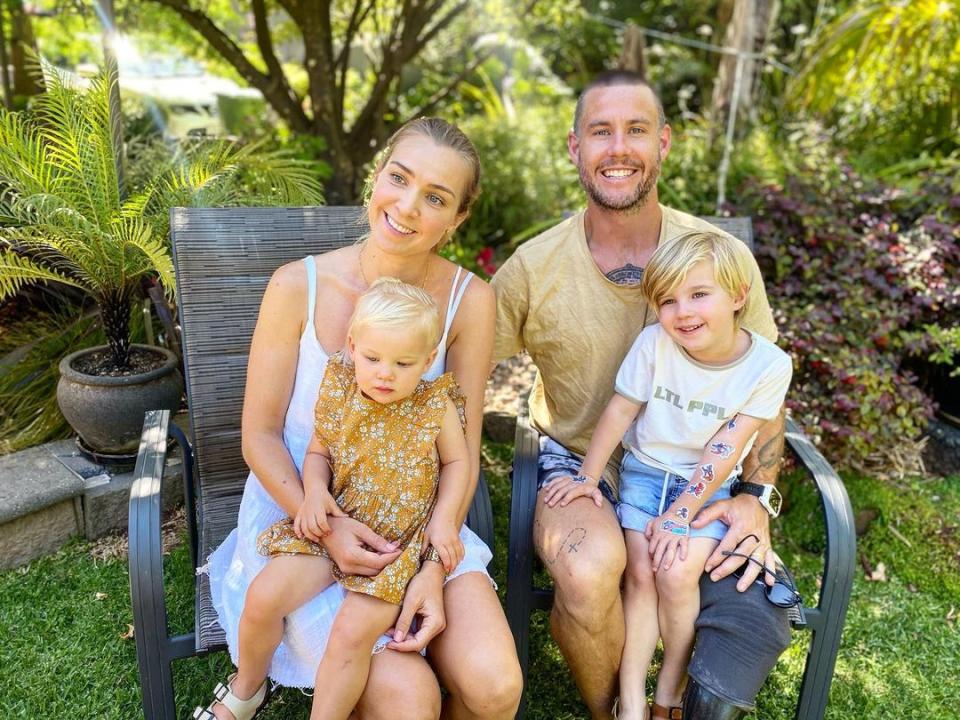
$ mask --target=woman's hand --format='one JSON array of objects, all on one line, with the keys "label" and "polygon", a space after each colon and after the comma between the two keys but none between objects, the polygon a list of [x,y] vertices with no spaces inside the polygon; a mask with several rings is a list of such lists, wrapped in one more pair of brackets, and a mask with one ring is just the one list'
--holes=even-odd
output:
[{"label": "woman's hand", "polygon": [[668,511],[647,523],[645,534],[648,541],[653,571],[669,569],[675,559],[685,560],[687,556],[690,524]]},{"label": "woman's hand", "polygon": [[[387,648],[403,652],[418,652],[425,648],[431,640],[445,629],[445,617],[443,603],[443,588],[444,574],[442,565],[435,562],[425,562],[420,570],[408,584],[400,614],[395,624],[393,634],[394,640],[388,643]],[[415,634],[409,634],[410,627],[416,615],[420,618],[419,627]]]},{"label": "woman's hand", "polygon": [[430,546],[435,548],[440,557],[444,569],[448,574],[461,562],[464,556],[464,546],[460,538],[458,528],[451,523],[440,518],[435,515],[427,525],[424,533],[423,546],[425,550]]},{"label": "woman's hand", "polygon": [[322,543],[330,556],[343,573],[366,576],[374,576],[399,557],[402,550],[375,533],[368,527],[362,523],[349,517],[329,517],[328,522],[332,532],[322,539]]},{"label": "woman's hand", "polygon": [[341,510],[332,496],[324,487],[313,492],[309,492],[293,520],[293,529],[297,536],[318,543],[331,532],[327,517],[346,517],[345,513]]}]

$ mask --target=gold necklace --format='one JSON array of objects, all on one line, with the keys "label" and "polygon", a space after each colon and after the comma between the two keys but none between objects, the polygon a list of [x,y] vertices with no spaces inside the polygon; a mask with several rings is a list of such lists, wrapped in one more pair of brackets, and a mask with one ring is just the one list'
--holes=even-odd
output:
[{"label": "gold necklace", "polygon": [[[367,247],[367,240],[365,240],[361,245],[358,258],[358,265],[362,281],[363,281],[368,290],[371,285],[364,272],[363,263],[364,252]],[[425,290],[425,285],[429,271],[429,257],[428,259],[425,268],[424,274],[418,287],[423,290]]]}]

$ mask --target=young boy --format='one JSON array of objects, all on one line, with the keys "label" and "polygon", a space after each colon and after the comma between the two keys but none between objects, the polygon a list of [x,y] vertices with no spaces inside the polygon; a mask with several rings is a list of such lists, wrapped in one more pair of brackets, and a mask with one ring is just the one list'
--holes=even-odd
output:
[{"label": "young boy", "polygon": [[653,718],[677,717],[700,604],[698,583],[705,562],[727,529],[718,521],[696,530],[689,525],[704,506],[730,496],[730,489],[762,423],[778,415],[793,371],[791,358],[771,342],[738,326],[749,291],[749,270],[739,259],[734,238],[710,233],[691,233],[657,250],[645,269],[641,289],[648,303],[655,308],[660,322],[641,331],[616,375],[615,393],[599,421],[578,477],[561,477],[549,484],[544,499],[551,506],[585,496],[602,505],[598,481],[605,465],[621,438],[628,451],[622,461],[618,516],[625,533],[628,558],[624,587],[625,641],[620,670],[620,719],[644,720],[647,716],[645,680],[658,637],[663,637],[664,655],[653,703]]}]

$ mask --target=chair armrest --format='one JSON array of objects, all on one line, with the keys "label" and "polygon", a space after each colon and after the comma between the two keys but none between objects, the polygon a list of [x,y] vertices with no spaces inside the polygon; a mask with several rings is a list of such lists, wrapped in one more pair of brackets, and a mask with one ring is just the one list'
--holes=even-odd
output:
[{"label": "chair armrest", "polygon": [[826,530],[826,547],[824,567],[819,603],[816,610],[806,609],[807,620],[815,630],[822,630],[830,623],[842,629],[854,577],[856,553],[856,540],[852,507],[843,482],[828,462],[794,421],[788,418],[786,422],[786,440],[791,449],[813,478],[820,495]]},{"label": "chair armrest", "polygon": [[[170,410],[146,411],[129,502],[128,557],[132,607],[134,616],[135,637],[138,649],[138,661],[144,662],[143,658],[158,647],[168,647],[172,658],[193,655],[192,639],[180,641],[179,636],[172,645],[167,641],[167,617],[164,592],[162,543],[161,534],[162,487],[170,422]],[[189,446],[184,448],[184,466],[192,460]],[[187,508],[188,513],[193,513],[193,508]]]}]

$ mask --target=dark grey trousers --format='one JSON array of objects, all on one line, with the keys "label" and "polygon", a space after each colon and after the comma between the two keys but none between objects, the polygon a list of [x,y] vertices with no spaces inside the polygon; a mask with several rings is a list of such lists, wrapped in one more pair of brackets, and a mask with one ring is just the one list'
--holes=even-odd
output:
[{"label": "dark grey trousers", "polygon": [[747,710],[753,709],[757,693],[779,657],[790,642],[790,628],[786,610],[775,606],[767,600],[763,588],[756,583],[743,593],[736,592],[736,577],[730,576],[714,583],[705,573],[700,581],[701,611],[696,623],[696,639],[692,658],[688,668],[689,673],[699,684],[727,702]]}]

